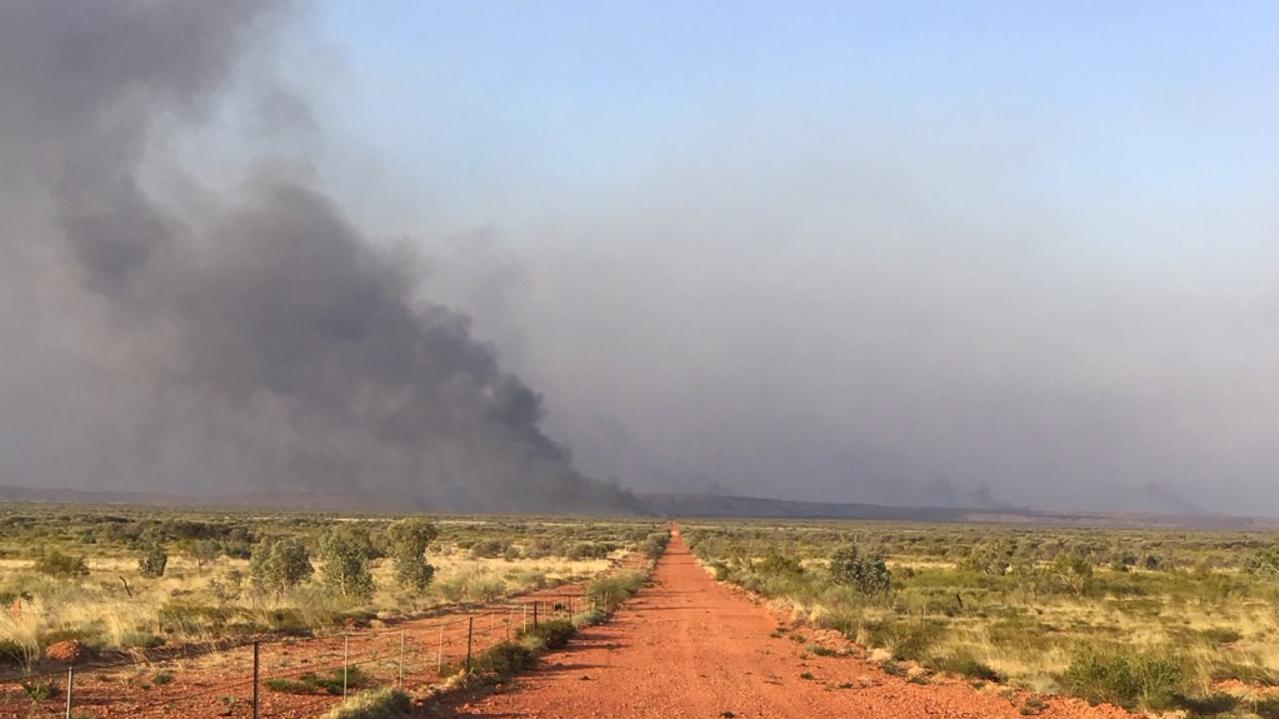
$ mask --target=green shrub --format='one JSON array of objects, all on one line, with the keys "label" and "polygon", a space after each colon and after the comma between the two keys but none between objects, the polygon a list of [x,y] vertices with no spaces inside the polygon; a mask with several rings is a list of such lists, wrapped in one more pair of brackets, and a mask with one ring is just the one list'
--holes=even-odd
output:
[{"label": "green shrub", "polygon": [[140,631],[127,631],[122,634],[119,641],[120,648],[131,649],[135,648],[146,649],[155,648],[164,645],[166,640],[162,637],[148,632]]},{"label": "green shrub", "polygon": [[803,565],[797,557],[771,553],[753,564],[753,571],[766,577],[772,575],[787,577],[797,577],[804,574]]},{"label": "green shrub", "polygon": [[670,532],[650,533],[640,546],[640,552],[644,554],[647,558],[655,560],[661,557],[665,552],[670,539]]},{"label": "green shrub", "polygon": [[576,632],[576,628],[570,621],[562,620],[540,621],[536,626],[529,626],[520,632],[520,637],[531,636],[540,638],[548,649],[557,649],[565,647]]},{"label": "green shrub", "polygon": [[617,549],[616,545],[612,543],[602,542],[598,543],[588,542],[583,542],[577,544],[570,548],[566,554],[566,558],[576,561],[581,561],[591,559],[603,559]]},{"label": "green shrub", "polygon": [[641,588],[645,580],[644,574],[636,572],[628,572],[598,578],[591,583],[587,590],[587,595],[597,607],[603,608],[607,613],[614,611],[622,602],[631,597]]},{"label": "green shrub", "polygon": [[572,617],[571,621],[575,627],[580,627],[596,625],[602,623],[607,617],[606,613],[600,608],[596,608],[583,612],[579,612]]},{"label": "green shrub", "polygon": [[34,703],[47,701],[60,696],[60,690],[57,684],[51,680],[33,680],[21,682],[21,685],[24,695]]},{"label": "green shrub", "polygon": [[89,570],[83,558],[64,554],[55,548],[46,550],[36,562],[34,567],[37,572],[53,577],[64,578],[75,578],[89,575]]},{"label": "green shrub", "polygon": [[1179,666],[1166,659],[1120,652],[1104,653],[1086,651],[1076,656],[1062,677],[1064,687],[1071,693],[1095,704],[1104,702],[1131,709],[1141,705],[1153,710],[1164,710],[1172,707],[1182,688],[1183,675]]},{"label": "green shrub", "polygon": [[480,654],[473,662],[472,668],[474,672],[490,674],[504,678],[535,667],[538,659],[536,652],[523,644],[512,642],[502,642]]},{"label": "green shrub", "polygon": [[408,716],[412,708],[412,701],[408,694],[398,689],[388,687],[383,689],[361,692],[349,697],[338,706],[323,715],[323,719],[398,719]]},{"label": "green shrub", "polygon": [[494,558],[501,557],[513,546],[510,540],[499,538],[491,538],[478,541],[470,547],[470,553],[472,557],[479,558]]},{"label": "green shrub", "polygon": [[849,543],[837,548],[831,556],[829,563],[830,578],[835,584],[852,587],[862,595],[871,595],[889,592],[891,585],[891,573],[882,557],[861,557],[857,545]]},{"label": "green shrub", "polygon": [[[305,673],[295,679],[289,678],[270,678],[263,682],[268,688],[282,693],[299,694],[313,694],[326,693],[332,695],[339,695],[343,693],[344,682],[343,669],[338,667],[322,675],[312,672]],[[345,686],[347,690],[360,689],[368,684],[369,678],[357,667],[353,666],[346,669]]]},{"label": "green shrub", "polygon": [[139,574],[144,577],[149,578],[158,578],[164,575],[167,564],[168,557],[162,547],[155,545],[146,552],[138,561]]},{"label": "green shrub", "polygon": [[990,682],[998,682],[1004,678],[994,669],[988,665],[978,660],[970,654],[961,652],[933,663],[934,667],[939,670],[963,676]]}]

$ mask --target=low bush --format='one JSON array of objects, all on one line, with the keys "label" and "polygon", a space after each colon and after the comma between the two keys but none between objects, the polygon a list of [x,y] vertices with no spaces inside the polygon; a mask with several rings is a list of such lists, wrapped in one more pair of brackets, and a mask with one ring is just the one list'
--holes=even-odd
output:
[{"label": "low bush", "polygon": [[861,556],[857,545],[849,543],[837,548],[832,555],[828,565],[832,581],[837,584],[854,588],[859,594],[868,595],[887,593],[891,588],[891,574],[883,558],[878,556]]},{"label": "low bush", "polygon": [[936,670],[991,682],[1003,681],[1003,677],[993,668],[965,652],[961,652],[929,663]]},{"label": "low bush", "polygon": [[644,554],[647,558],[655,560],[659,558],[664,554],[670,539],[670,532],[650,533],[640,545],[639,551]]},{"label": "low bush", "polygon": [[83,558],[65,554],[56,549],[47,549],[36,562],[34,567],[37,572],[53,577],[64,578],[77,578],[89,575],[89,570]]},{"label": "low bush", "polygon": [[163,645],[167,642],[163,637],[143,631],[126,631],[121,634],[118,643],[121,648],[128,649],[149,649],[158,647]]},{"label": "low bush", "polygon": [[164,575],[168,561],[168,557],[162,547],[155,545],[148,550],[138,561],[138,570],[140,575],[147,578],[158,578]]},{"label": "low bush", "polygon": [[587,591],[588,597],[592,600],[596,607],[602,608],[605,612],[612,612],[624,601],[634,595],[643,585],[645,578],[642,573],[634,572],[628,572],[599,578],[592,582]]},{"label": "low bush", "polygon": [[510,540],[498,538],[492,538],[478,541],[470,547],[470,553],[472,557],[479,558],[494,558],[501,557],[513,546]]},{"label": "low bush", "polygon": [[602,609],[596,608],[583,612],[579,612],[572,617],[571,621],[575,627],[591,626],[602,623],[607,617],[606,613]]},{"label": "low bush", "polygon": [[574,635],[577,629],[572,622],[564,620],[550,620],[540,622],[535,626],[528,626],[519,633],[521,638],[530,636],[540,638],[545,644],[546,648],[551,649],[563,648]]},{"label": "low bush", "polygon": [[488,674],[503,678],[509,677],[519,672],[528,670],[536,666],[538,659],[537,652],[529,647],[517,642],[503,642],[485,651],[473,660],[472,671],[477,673]]},{"label": "low bush", "polygon": [[1131,709],[1140,705],[1148,709],[1158,711],[1169,709],[1175,705],[1177,696],[1182,693],[1183,673],[1177,664],[1164,658],[1120,652],[1103,653],[1094,651],[1085,651],[1075,657],[1062,677],[1062,682],[1067,691],[1094,704],[1105,702]]},{"label": "low bush", "polygon": [[606,542],[583,542],[576,544],[570,548],[566,554],[566,558],[575,561],[581,561],[591,559],[603,559],[607,557],[618,548],[615,544]]},{"label": "low bush", "polygon": [[[270,678],[262,682],[271,690],[283,693],[296,694],[315,694],[326,693],[332,695],[342,695],[344,687],[343,669],[337,668],[323,674],[311,672],[305,673],[296,678]],[[348,692],[353,689],[360,689],[368,684],[368,678],[357,666],[346,669],[345,687]]]},{"label": "low bush", "polygon": [[403,691],[393,688],[383,689],[361,692],[349,697],[339,705],[323,715],[323,719],[397,719],[408,716],[412,708],[411,698]]},{"label": "low bush", "polygon": [[42,702],[50,700],[60,696],[60,690],[57,684],[50,680],[34,680],[22,682],[21,686],[25,696],[34,703]]}]

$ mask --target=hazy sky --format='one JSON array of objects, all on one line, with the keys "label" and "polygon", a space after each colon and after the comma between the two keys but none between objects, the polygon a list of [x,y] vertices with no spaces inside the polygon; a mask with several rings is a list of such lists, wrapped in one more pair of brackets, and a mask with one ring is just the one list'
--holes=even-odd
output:
[{"label": "hazy sky", "polygon": [[[202,456],[224,476],[282,466],[324,466],[323,473],[436,471],[436,453],[399,429],[438,420],[439,363],[466,367],[464,413],[480,430],[439,429],[451,478],[440,496],[464,496],[472,467],[510,474],[534,451],[550,484],[576,486],[556,443],[569,447],[579,470],[642,490],[689,490],[819,500],[1279,515],[1279,53],[1279,14],[1271,3],[610,3],[236,0],[226,12],[191,13],[176,43],[150,18],[134,39],[66,53],[110,77],[0,110],[0,146],[22,151],[0,203],[15,244],[46,231],[73,242],[74,224],[49,229],[34,198],[55,186],[65,213],[116,202],[118,180],[76,195],[38,173],[115,145],[104,127],[131,139],[125,187],[176,231],[174,266],[152,263],[139,284],[156,304],[189,303],[145,322],[108,296],[141,335],[120,335],[95,313],[102,290],[37,283],[57,306],[34,304],[21,283],[6,288],[0,330],[15,338],[0,383],[0,481],[72,485],[106,466],[164,483]],[[245,342],[241,398],[187,346],[138,369],[139,348],[164,344],[168,323],[203,339],[210,328]],[[300,317],[327,339],[304,392],[274,376],[274,346],[250,340],[289,331]],[[242,271],[263,282],[281,272],[297,304],[262,328],[249,304],[221,286]],[[328,315],[347,312],[347,297],[393,307],[401,332],[351,346]],[[144,457],[96,428],[162,426],[189,410],[200,419]],[[278,211],[292,218],[261,252],[247,238],[212,268],[201,252]],[[218,446],[218,433],[286,437],[264,464]],[[180,378],[180,409],[119,409],[152,394],[154,372]],[[41,33],[16,29],[11,96],[64,84],[25,76],[22,38]],[[168,71],[185,42],[210,55],[216,70]],[[22,268],[49,264],[63,283],[76,272],[34,253],[0,277],[41,277]],[[426,343],[421,367],[401,369],[384,350]],[[214,311],[204,313],[183,272],[218,289]],[[405,413],[397,371],[428,374]],[[440,302],[474,318],[439,338]],[[116,348],[87,372],[81,362],[100,333]],[[320,250],[300,239],[315,212],[327,219]],[[52,404],[32,375],[81,390]],[[364,437],[380,412],[397,419],[392,439]],[[282,203],[245,175],[302,189]],[[332,264],[335,293],[320,292],[306,273]],[[30,68],[56,73],[45,46],[32,40]],[[72,415],[85,442],[72,452],[58,431]],[[355,281],[339,272],[344,252],[369,264]],[[288,357],[308,357],[316,337],[301,332]]]},{"label": "hazy sky", "polygon": [[314,8],[305,26],[326,42],[298,61],[298,72],[331,63],[314,84],[329,142],[322,171],[354,213],[386,235],[412,235],[437,259],[428,287],[475,316],[479,332],[546,397],[549,425],[588,471],[644,488],[718,486],[737,492],[795,498],[897,502],[998,501],[1035,506],[1279,513],[1279,212],[1272,193],[1279,184],[1279,17],[1267,3],[712,3],[330,3]]}]

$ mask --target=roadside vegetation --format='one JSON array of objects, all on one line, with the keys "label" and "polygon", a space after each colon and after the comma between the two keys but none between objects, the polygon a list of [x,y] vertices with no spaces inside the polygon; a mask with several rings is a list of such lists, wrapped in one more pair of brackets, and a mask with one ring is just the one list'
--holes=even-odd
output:
[{"label": "roadside vegetation", "polygon": [[[1279,537],[1269,533],[1053,528],[800,521],[783,523],[683,523],[683,532],[697,556],[716,577],[790,606],[796,619],[839,632],[882,656],[886,670],[955,674],[978,686],[1012,686],[1036,693],[1062,693],[1159,715],[1279,718]],[[1036,701],[1029,701],[1025,713],[1034,714]]]},{"label": "roadside vegetation", "polygon": [[92,508],[35,504],[0,504],[0,673],[19,671],[38,662],[50,646],[71,640],[93,655],[186,643],[219,641],[263,632],[302,635],[342,626],[376,626],[380,621],[453,604],[485,601],[597,575],[630,551],[652,556],[666,535],[655,520],[594,521],[562,518],[454,516],[437,518],[169,510],[121,507]]}]

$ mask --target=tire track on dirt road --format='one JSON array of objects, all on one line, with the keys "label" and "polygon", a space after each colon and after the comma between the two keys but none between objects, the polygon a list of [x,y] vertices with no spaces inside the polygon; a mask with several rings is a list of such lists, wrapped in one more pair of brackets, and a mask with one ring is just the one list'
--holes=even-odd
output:
[{"label": "tire track on dirt road", "polygon": [[[1016,701],[970,687],[959,681],[939,681],[923,686],[887,674],[870,663],[851,657],[821,657],[804,654],[803,647],[788,638],[770,637],[780,618],[734,589],[716,583],[696,562],[677,531],[654,573],[652,586],[645,588],[605,625],[585,629],[567,650],[546,656],[543,666],[495,693],[449,696],[430,716],[506,719],[536,717],[541,719],[601,717],[629,719],[683,717],[738,717],[742,719],[796,719],[812,717],[994,719],[1021,719]],[[1110,719],[1134,716],[1114,707],[1092,707],[1078,700],[1057,698],[1039,715],[1051,719]]]}]

